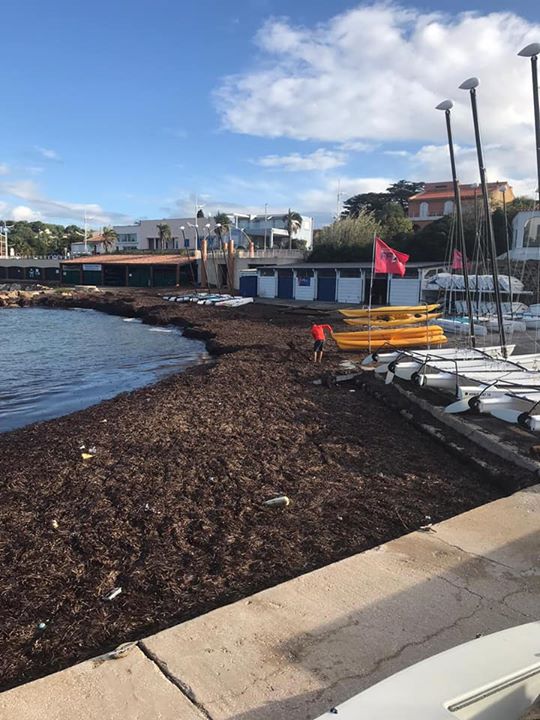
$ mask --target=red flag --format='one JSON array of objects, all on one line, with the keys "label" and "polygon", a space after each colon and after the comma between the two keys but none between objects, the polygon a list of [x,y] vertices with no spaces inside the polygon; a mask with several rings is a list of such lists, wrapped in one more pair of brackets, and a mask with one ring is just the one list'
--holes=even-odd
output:
[{"label": "red flag", "polygon": [[374,264],[375,273],[396,274],[404,277],[405,271],[405,265],[409,259],[409,255],[395,250],[391,248],[379,238],[377,236],[375,239],[375,266]]},{"label": "red flag", "polygon": [[455,270],[462,269],[463,269],[463,259],[462,254],[459,250],[455,249],[453,251],[452,263],[451,268]]}]

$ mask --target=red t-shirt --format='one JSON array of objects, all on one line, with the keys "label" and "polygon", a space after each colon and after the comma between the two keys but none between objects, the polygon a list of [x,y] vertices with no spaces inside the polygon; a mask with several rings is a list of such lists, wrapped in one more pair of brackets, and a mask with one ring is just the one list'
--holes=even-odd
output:
[{"label": "red t-shirt", "polygon": [[319,341],[325,341],[325,329],[332,333],[333,331],[332,327],[326,324],[320,325],[314,324],[311,329],[311,333],[314,340]]}]

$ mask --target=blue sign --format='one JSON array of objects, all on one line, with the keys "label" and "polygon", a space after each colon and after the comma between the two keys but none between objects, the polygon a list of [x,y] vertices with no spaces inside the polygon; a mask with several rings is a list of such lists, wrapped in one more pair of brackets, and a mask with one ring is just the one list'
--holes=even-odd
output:
[{"label": "blue sign", "polygon": [[190,243],[189,238],[185,238],[184,241],[184,248],[189,248]]}]

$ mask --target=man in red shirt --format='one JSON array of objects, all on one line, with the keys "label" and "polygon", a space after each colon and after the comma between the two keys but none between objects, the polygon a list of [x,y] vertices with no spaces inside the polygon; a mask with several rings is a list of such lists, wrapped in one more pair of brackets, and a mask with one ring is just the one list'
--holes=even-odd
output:
[{"label": "man in red shirt", "polygon": [[327,330],[331,333],[333,333],[333,329],[330,325],[326,324],[321,325],[313,324],[311,331],[312,336],[314,340],[314,362],[317,363],[322,361],[324,343],[326,339],[325,334],[325,330]]}]

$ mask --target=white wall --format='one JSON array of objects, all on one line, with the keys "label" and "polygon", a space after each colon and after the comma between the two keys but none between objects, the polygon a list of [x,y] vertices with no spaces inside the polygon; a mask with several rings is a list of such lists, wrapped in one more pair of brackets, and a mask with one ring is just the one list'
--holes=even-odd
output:
[{"label": "white wall", "polygon": [[337,283],[337,301],[343,303],[359,304],[363,302],[364,292],[364,276],[351,278],[338,276]]},{"label": "white wall", "polygon": [[[184,248],[184,238],[180,227],[183,226],[186,240],[189,240],[189,246],[191,250],[196,249],[196,232],[195,227],[190,227],[188,223],[195,224],[195,218],[161,218],[163,219],[141,220],[139,224],[122,226],[114,226],[114,230],[119,234],[129,234],[134,233],[137,237],[137,248],[140,250],[149,250],[149,245],[148,238],[157,238],[159,235],[157,227],[157,223],[164,223],[169,225],[173,240],[164,251],[180,248]],[[213,229],[215,224],[212,218],[198,218],[197,223],[198,231],[201,238],[207,235],[208,231],[204,226],[209,223]]]},{"label": "white wall", "polygon": [[399,306],[415,305],[419,304],[421,283],[419,278],[398,278],[393,275],[390,279],[389,304]]},{"label": "white wall", "polygon": [[276,297],[277,293],[277,272],[272,276],[265,276],[259,275],[258,286],[258,296],[265,298],[272,298]]},{"label": "white wall", "polygon": [[315,276],[307,277],[302,278],[305,282],[309,280],[309,285],[300,285],[300,279],[295,272],[294,283],[294,298],[299,300],[310,301],[314,300],[315,294]]}]

